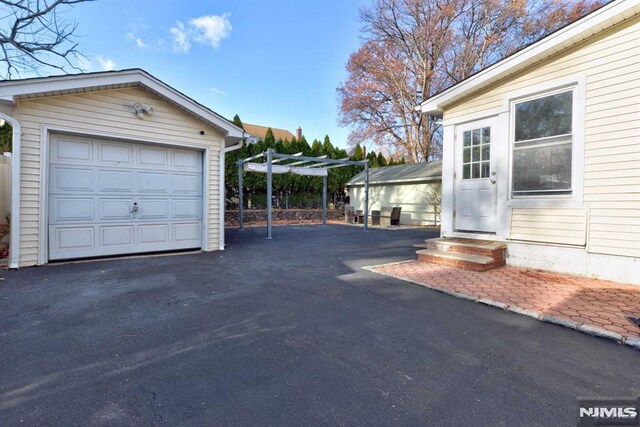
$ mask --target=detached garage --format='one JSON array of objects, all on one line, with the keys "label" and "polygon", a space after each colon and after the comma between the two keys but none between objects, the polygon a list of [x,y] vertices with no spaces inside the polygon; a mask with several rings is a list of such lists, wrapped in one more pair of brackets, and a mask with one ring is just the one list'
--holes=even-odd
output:
[{"label": "detached garage", "polygon": [[187,249],[224,250],[224,152],[241,146],[244,132],[227,120],[143,71],[138,69],[0,82],[0,117],[13,125],[12,188],[10,263],[11,268],[41,264],[54,260]]}]

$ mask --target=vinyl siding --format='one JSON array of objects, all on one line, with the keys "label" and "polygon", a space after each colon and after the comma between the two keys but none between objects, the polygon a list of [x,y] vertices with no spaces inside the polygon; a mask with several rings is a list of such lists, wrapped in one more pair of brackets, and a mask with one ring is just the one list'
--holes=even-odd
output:
[{"label": "vinyl siding", "polygon": [[519,240],[552,243],[575,245],[585,245],[586,239],[586,217],[584,209],[551,208],[512,208],[511,227],[511,240]]},{"label": "vinyl siding", "polygon": [[[20,266],[35,265],[38,261],[39,239],[45,235],[38,230],[41,210],[40,204],[40,146],[42,127],[48,126],[76,132],[98,133],[132,141],[138,139],[150,142],[196,145],[202,147],[210,147],[208,163],[209,167],[209,195],[208,237],[210,249],[217,249],[219,245],[219,158],[224,138],[212,127],[190,116],[164,100],[137,87],[80,94],[48,97],[19,101],[16,110],[22,129],[21,190],[21,219]],[[137,102],[152,106],[155,112],[141,120],[133,114],[133,105]],[[200,131],[204,131],[206,135],[200,135]]]},{"label": "vinyl siding", "polygon": [[[440,216],[435,211],[435,205],[428,203],[428,195],[440,187],[440,183],[421,183],[386,185],[369,185],[369,210],[379,210],[383,207],[402,207],[400,223],[404,225],[431,225],[440,223]],[[365,195],[363,186],[353,186],[350,190],[351,205],[357,210],[364,210],[364,201]]]},{"label": "vinyl siding", "polygon": [[[513,208],[511,214],[511,238],[519,240],[576,245],[586,245],[588,252],[636,257],[640,255],[640,144],[640,17],[634,18],[588,39],[580,45],[558,55],[445,108],[444,120],[462,119],[466,116],[504,107],[504,100],[511,93],[531,86],[581,73],[586,75],[584,182],[584,209],[563,209]],[[565,226],[561,227],[551,218],[561,218]]]}]

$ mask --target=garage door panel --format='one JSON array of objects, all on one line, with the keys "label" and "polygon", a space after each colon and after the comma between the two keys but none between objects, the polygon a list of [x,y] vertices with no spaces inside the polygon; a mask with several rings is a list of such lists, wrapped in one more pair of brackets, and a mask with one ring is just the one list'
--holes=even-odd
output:
[{"label": "garage door panel", "polygon": [[57,237],[57,243],[58,241],[57,249],[67,250],[90,249],[94,248],[94,227],[88,226],[84,227],[60,227],[55,229],[55,233]]},{"label": "garage door panel", "polygon": [[162,168],[166,168],[168,165],[168,160],[167,149],[163,148],[147,147],[140,147],[138,151],[138,162],[139,166],[147,167]]},{"label": "garage door panel", "polygon": [[59,139],[53,151],[52,149],[52,162],[74,163],[78,163],[80,162],[85,163],[93,161],[93,143],[89,140],[67,139]]},{"label": "garage door panel", "polygon": [[197,219],[201,217],[202,210],[201,199],[173,199],[173,217],[183,219],[181,218],[186,218]]},{"label": "garage door panel", "polygon": [[200,223],[195,222],[193,223],[187,223],[173,224],[173,238],[175,242],[179,243],[198,242],[200,234],[201,234]]},{"label": "garage door panel", "polygon": [[170,219],[169,205],[169,201],[165,199],[166,200],[161,200],[143,199],[144,198],[138,200],[139,208],[139,217],[142,219]]},{"label": "garage door panel", "polygon": [[134,244],[134,225],[115,225],[113,226],[100,226],[100,245],[104,247],[123,246],[128,246],[133,248]]},{"label": "garage door panel", "polygon": [[202,195],[202,174],[173,174],[171,178],[172,180],[172,190],[175,194],[192,195]]},{"label": "garage door panel", "polygon": [[98,170],[98,191],[103,192],[134,192],[134,171],[103,170]]},{"label": "garage door panel", "polygon": [[139,225],[138,229],[139,241],[140,245],[151,244],[169,244],[169,228],[168,224],[146,224],[144,225]]},{"label": "garage door panel", "polygon": [[126,145],[122,144],[104,143],[100,143],[98,149],[98,158],[100,163],[117,166],[133,166],[133,148],[130,144]]},{"label": "garage door panel", "polygon": [[95,211],[93,198],[63,198],[55,197],[50,201],[53,207],[52,214],[52,222],[62,222],[66,221],[83,222],[88,222],[94,220]]},{"label": "garage door panel", "polygon": [[54,134],[50,151],[49,222],[49,260],[64,259],[194,248],[202,247],[203,219],[203,152],[91,138],[62,137]]},{"label": "garage door panel", "polygon": [[169,193],[169,178],[168,174],[163,173],[143,172],[138,172],[137,180],[138,182],[138,191],[141,193]]},{"label": "garage door panel", "polygon": [[92,168],[70,168],[59,166],[53,166],[51,175],[53,179],[51,180],[52,190],[53,193],[69,192],[92,192],[94,187],[93,183],[94,179],[93,178],[94,174]]},{"label": "garage door panel", "polygon": [[112,220],[130,220],[134,218],[131,213],[131,209],[134,203],[134,199],[101,199],[98,219],[99,221]]},{"label": "garage door panel", "polygon": [[199,157],[199,153],[194,151],[174,150],[173,153],[173,165],[176,169],[196,171],[197,172],[201,170],[201,163]]}]

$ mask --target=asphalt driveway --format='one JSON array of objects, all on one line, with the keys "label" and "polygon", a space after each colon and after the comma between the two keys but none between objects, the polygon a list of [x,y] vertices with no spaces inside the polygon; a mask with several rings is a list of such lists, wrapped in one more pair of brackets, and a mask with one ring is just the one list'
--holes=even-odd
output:
[{"label": "asphalt driveway", "polygon": [[429,232],[416,230],[362,232],[360,228],[332,225],[276,227],[273,241],[266,241],[264,228],[228,232],[228,246],[225,252],[114,260],[31,268],[1,273],[0,292],[0,425],[395,425],[576,425],[577,397],[636,397],[640,395],[640,352],[625,346],[454,297],[360,269],[364,266],[413,258],[411,245],[431,236]]}]

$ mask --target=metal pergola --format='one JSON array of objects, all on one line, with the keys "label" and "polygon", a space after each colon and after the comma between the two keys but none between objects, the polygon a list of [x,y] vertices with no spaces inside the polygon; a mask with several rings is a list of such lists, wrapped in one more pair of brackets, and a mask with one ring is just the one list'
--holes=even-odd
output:
[{"label": "metal pergola", "polygon": [[[299,153],[293,155],[276,153],[271,148],[266,151],[242,160],[237,160],[238,170],[239,200],[239,229],[244,230],[243,182],[243,171],[267,173],[267,239],[272,239],[272,174],[292,173],[305,176],[323,176],[323,207],[322,224],[326,226],[327,208],[328,170],[353,165],[365,166],[365,192],[364,215],[364,231],[367,231],[368,215],[369,167],[368,161],[356,161],[345,159],[329,159],[325,156],[317,157],[306,157]],[[267,161],[258,163],[254,161],[260,159]]]}]

